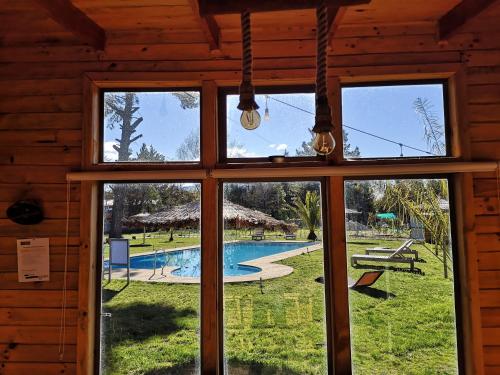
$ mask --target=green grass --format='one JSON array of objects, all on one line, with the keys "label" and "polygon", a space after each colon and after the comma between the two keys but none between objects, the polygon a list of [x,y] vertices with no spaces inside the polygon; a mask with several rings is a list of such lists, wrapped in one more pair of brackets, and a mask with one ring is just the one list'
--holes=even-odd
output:
[{"label": "green grass", "polygon": [[[452,281],[443,278],[442,265],[432,254],[420,246],[415,246],[426,262],[416,264],[426,275],[388,271],[377,281],[370,295],[350,290],[353,358],[355,374],[456,374],[455,341],[455,330]],[[313,280],[322,274],[322,251],[287,259],[281,262],[294,267],[292,275],[264,282],[262,291],[258,282],[225,285],[225,353],[234,374],[240,369],[259,374],[326,374],[326,352],[324,326],[324,286]],[[199,347],[199,285],[164,284],[133,282],[126,288],[124,281],[114,281],[103,289],[104,311],[112,314],[112,318],[104,318],[105,356],[106,374],[187,374],[197,366]],[[399,242],[364,240],[349,243],[349,253],[362,253],[366,247],[385,245],[395,247]],[[349,277],[356,278],[365,270],[349,268]]]}]

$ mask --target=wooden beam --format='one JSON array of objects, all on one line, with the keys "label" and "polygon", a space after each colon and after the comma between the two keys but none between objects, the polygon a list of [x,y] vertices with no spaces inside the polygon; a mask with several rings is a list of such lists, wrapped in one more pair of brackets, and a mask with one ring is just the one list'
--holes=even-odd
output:
[{"label": "wooden beam", "polygon": [[347,7],[329,7],[328,10],[329,33],[329,35],[328,46],[332,46],[332,41],[334,37],[334,35],[338,28],[342,19],[347,11]]},{"label": "wooden beam", "polygon": [[456,33],[472,19],[484,11],[498,0],[464,0],[456,6],[443,16],[442,16],[438,22],[438,39],[441,41],[448,39]]},{"label": "wooden beam", "polygon": [[77,36],[97,50],[104,50],[106,42],[106,38],[105,31],[83,12],[72,4],[70,0],[34,0],[37,4],[47,11],[51,18],[66,29]]},{"label": "wooden beam", "polygon": [[190,5],[207,39],[208,44],[211,51],[219,52],[221,51],[220,44],[220,29],[215,19],[212,15],[201,16],[199,6],[199,0],[189,0]]},{"label": "wooden beam", "polygon": [[[288,0],[258,1],[252,0],[199,0],[200,14],[203,16],[207,15],[240,13],[247,8],[251,12],[261,12],[278,11],[295,10],[316,8],[319,4],[319,0],[296,0],[292,1]],[[337,8],[343,6],[349,6],[367,4],[372,0],[327,0],[327,7]]]}]

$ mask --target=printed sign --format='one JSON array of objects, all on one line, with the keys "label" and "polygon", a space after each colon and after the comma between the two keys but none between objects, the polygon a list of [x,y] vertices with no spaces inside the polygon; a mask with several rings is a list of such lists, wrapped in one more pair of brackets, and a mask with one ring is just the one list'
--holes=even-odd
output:
[{"label": "printed sign", "polygon": [[49,238],[34,238],[30,239],[17,239],[18,274],[18,282],[25,282],[49,281]]}]

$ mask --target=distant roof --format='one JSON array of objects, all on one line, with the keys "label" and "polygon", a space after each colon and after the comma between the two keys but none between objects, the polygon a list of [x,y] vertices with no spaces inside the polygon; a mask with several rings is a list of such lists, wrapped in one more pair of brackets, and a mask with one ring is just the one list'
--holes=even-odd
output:
[{"label": "distant roof", "polygon": [[396,219],[396,215],[393,213],[379,213],[375,215],[377,216],[376,217],[380,219],[387,219],[391,220]]}]

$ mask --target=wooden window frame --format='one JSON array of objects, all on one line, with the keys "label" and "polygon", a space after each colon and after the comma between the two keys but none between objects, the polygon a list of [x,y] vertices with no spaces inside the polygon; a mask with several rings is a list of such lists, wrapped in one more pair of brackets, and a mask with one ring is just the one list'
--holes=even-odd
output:
[{"label": "wooden window frame", "polygon": [[[344,180],[356,176],[390,175],[390,177],[417,173],[417,177],[453,173],[450,182],[454,186],[456,217],[454,231],[457,237],[459,290],[461,303],[464,374],[479,374],[483,366],[477,269],[473,209],[469,203],[473,197],[472,171],[495,170],[496,162],[470,163],[469,132],[465,110],[466,94],[465,68],[460,64],[429,64],[368,67],[329,68],[329,96],[333,107],[341,108],[340,88],[343,83],[409,80],[447,79],[449,84],[451,145],[452,155],[447,163],[438,163],[432,160],[362,160],[354,166],[346,164],[338,148],[328,159],[328,166],[323,167],[253,163],[234,165],[218,162],[218,88],[238,85],[240,73],[235,71],[211,72],[180,72],[86,73],[83,82],[84,106],[82,164],[83,172],[68,175],[69,180],[81,181],[81,235],[77,340],[77,373],[82,374],[93,373],[96,307],[100,302],[95,300],[98,202],[98,181],[131,179],[157,181],[200,180],[202,185],[201,202],[201,245],[204,249],[202,260],[201,328],[201,352],[202,374],[223,373],[222,350],[222,277],[220,249],[222,245],[220,216],[222,212],[220,182],[227,179],[269,179],[318,176],[323,176],[325,181],[326,250],[334,261],[331,265],[331,277],[328,287],[332,296],[327,302],[332,324],[330,346],[333,367],[328,368],[330,373],[343,374],[351,373],[350,329],[349,321],[344,212]],[[103,89],[138,87],[201,87],[201,161],[199,166],[185,168],[169,165],[137,165],[121,167],[114,165],[98,165],[99,90]],[[257,71],[255,75],[255,85],[309,85],[313,83],[314,69]],[[342,123],[341,111],[333,111],[334,123]],[[336,139],[341,139],[341,127],[334,129]]]}]

